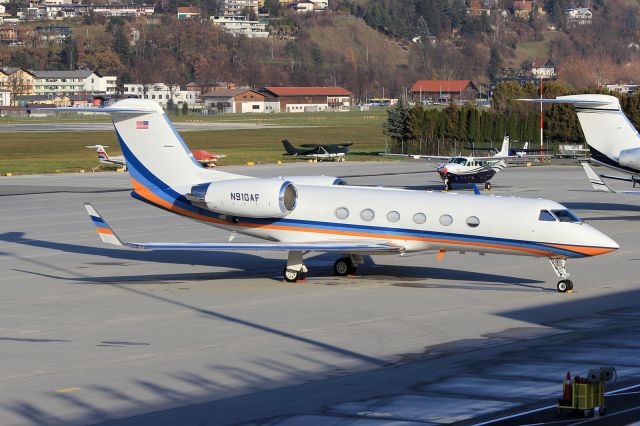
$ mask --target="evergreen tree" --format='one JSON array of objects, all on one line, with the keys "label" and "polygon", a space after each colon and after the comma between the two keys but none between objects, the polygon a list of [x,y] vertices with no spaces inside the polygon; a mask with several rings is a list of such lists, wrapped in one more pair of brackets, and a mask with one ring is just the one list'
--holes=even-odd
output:
[{"label": "evergreen tree", "polygon": [[502,66],[502,59],[500,55],[499,51],[495,43],[491,48],[490,53],[490,57],[488,66],[487,73],[491,80],[496,79],[499,74],[500,70]]},{"label": "evergreen tree", "polygon": [[407,125],[407,117],[409,113],[409,109],[407,101],[402,96],[395,107],[387,111],[388,116],[386,121],[383,126],[383,133],[391,138],[395,142],[403,143],[406,138],[408,133],[406,125]]}]

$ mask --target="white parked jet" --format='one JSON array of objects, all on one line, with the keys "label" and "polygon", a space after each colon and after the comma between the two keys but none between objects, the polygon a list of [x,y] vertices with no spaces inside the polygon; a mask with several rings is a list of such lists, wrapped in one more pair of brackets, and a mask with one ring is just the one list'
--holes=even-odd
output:
[{"label": "white parked jet", "polygon": [[[590,161],[595,163],[629,175],[629,177],[611,176],[603,174],[598,174],[587,164],[582,164],[594,188],[599,191],[614,192],[602,181],[601,177],[632,182],[634,187],[640,182],[640,135],[634,126],[625,115],[617,98],[613,96],[596,94],[582,94],[580,95],[561,96],[554,99],[520,99],[529,102],[541,102],[547,104],[566,103],[573,104],[591,154]],[[626,194],[640,193],[640,191],[619,191]]]},{"label": "white parked jet", "polygon": [[202,250],[275,250],[289,252],[284,272],[285,281],[297,281],[308,273],[302,256],[309,251],[344,253],[333,265],[336,275],[353,274],[364,254],[382,254],[399,255],[412,252],[437,251],[440,258],[448,251],[511,254],[548,258],[560,279],[556,289],[565,291],[573,287],[565,267],[565,259],[600,255],[620,248],[613,240],[582,221],[562,205],[549,200],[508,197],[480,196],[386,188],[341,185],[342,179],[322,176],[295,176],[272,178],[256,178],[203,168],[197,163],[161,108],[155,102],[137,99],[125,99],[101,110],[110,114],[127,163],[133,186],[132,196],[149,204],[212,226],[268,240],[264,243],[171,243],[123,242],[89,203],[87,209],[102,240],[107,243],[141,249]]},{"label": "white parked jet", "polygon": [[109,146],[97,145],[91,145],[85,147],[95,149],[98,155],[98,159],[100,163],[105,165],[117,167],[123,167],[126,171],[126,164],[124,156],[116,156],[110,157],[106,152],[105,148]]}]

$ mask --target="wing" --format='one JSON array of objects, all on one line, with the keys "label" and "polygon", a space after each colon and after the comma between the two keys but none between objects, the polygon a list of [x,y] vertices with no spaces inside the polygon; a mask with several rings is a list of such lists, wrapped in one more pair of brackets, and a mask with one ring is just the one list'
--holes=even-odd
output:
[{"label": "wing", "polygon": [[441,165],[446,163],[452,156],[434,156],[407,154],[394,154],[380,153],[379,155],[385,156],[406,158],[410,158],[416,160],[424,160],[428,161],[437,167],[441,166]]},{"label": "wing", "polygon": [[404,247],[388,242],[369,240],[325,241],[293,242],[247,243],[170,243],[167,242],[153,243],[126,242],[120,239],[93,206],[89,203],[85,203],[85,207],[93,222],[100,237],[103,242],[114,245],[141,249],[174,250],[248,251],[252,250],[261,251],[288,251],[292,250],[303,251],[354,253],[366,254],[375,253],[400,253],[404,252]]},{"label": "wing", "polygon": [[300,147],[311,148],[317,148],[323,145],[319,144],[301,144]]}]

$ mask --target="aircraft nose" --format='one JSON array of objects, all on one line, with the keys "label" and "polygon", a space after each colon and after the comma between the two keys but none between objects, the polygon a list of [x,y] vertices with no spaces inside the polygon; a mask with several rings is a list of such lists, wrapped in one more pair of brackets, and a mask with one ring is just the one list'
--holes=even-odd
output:
[{"label": "aircraft nose", "polygon": [[620,247],[618,243],[608,236],[594,228],[588,225],[591,231],[587,233],[588,244],[589,248],[585,254],[589,256],[593,256],[605,254],[619,249]]}]

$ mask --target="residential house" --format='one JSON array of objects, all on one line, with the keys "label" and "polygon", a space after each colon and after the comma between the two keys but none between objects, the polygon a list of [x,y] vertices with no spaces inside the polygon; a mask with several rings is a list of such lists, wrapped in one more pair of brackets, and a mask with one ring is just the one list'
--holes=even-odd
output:
[{"label": "residential house", "polygon": [[190,107],[198,103],[200,92],[193,90],[181,90],[180,86],[171,86],[164,83],[156,83],[152,84],[123,84],[123,94],[128,97],[132,97],[153,100],[165,108],[168,104],[170,99],[173,101],[174,105],[178,106],[186,103]]},{"label": "residential house", "polygon": [[267,112],[310,112],[330,110],[349,111],[353,94],[349,91],[341,87],[288,87],[268,86],[259,91],[266,95],[266,101],[268,105],[265,108]]},{"label": "residential house", "polygon": [[210,18],[213,25],[218,25],[224,30],[234,35],[243,35],[249,38],[266,38],[270,35],[266,28],[268,24],[265,22],[249,20],[244,16],[216,16]]},{"label": "residential house", "polygon": [[590,8],[575,8],[571,7],[573,8],[569,8],[565,11],[566,19],[568,24],[579,25],[591,25],[593,13]]},{"label": "residential house", "polygon": [[11,92],[12,96],[21,95],[30,95],[34,93],[34,87],[35,77],[33,73],[25,69],[12,67],[7,67],[0,70],[0,90]]},{"label": "residential house", "polygon": [[253,11],[257,16],[258,10],[258,0],[224,0],[224,16],[246,16],[248,11]]},{"label": "residential house", "polygon": [[0,27],[0,43],[9,44],[13,44],[19,42],[19,34],[17,25],[10,25],[6,24],[1,26]]},{"label": "residential house", "polygon": [[230,82],[191,82],[187,84],[186,89],[188,91],[196,91],[200,93],[206,93],[217,90],[233,89],[237,88],[235,84]]},{"label": "residential house", "polygon": [[536,58],[532,61],[532,65],[531,72],[533,76],[539,79],[546,79],[550,78],[555,77],[556,73],[555,66],[551,58],[547,59]]},{"label": "residential house", "polygon": [[65,95],[15,95],[14,105],[22,107],[33,106],[37,105],[40,106],[63,107],[70,107],[70,101],[69,96]]},{"label": "residential house", "polygon": [[34,71],[35,81],[34,94],[44,95],[53,94],[69,94],[92,93],[99,93],[111,95],[116,94],[116,76],[103,76],[96,72],[89,70],[78,70],[76,71]]},{"label": "residential house", "polygon": [[533,1],[529,0],[516,0],[513,4],[513,11],[515,16],[521,19],[528,20],[530,19],[531,14],[533,6]]},{"label": "residential house", "polygon": [[455,101],[474,101],[479,98],[479,89],[469,80],[418,80],[411,87],[412,98],[414,102],[433,103],[443,103]]},{"label": "residential house", "polygon": [[219,113],[265,113],[265,95],[254,90],[248,89],[224,89],[210,92],[203,95],[201,97],[206,109]]},{"label": "residential house", "polygon": [[45,27],[39,26],[35,28],[34,32],[40,36],[41,40],[62,44],[67,38],[71,36],[71,29],[67,26],[57,26],[52,25]]},{"label": "residential house", "polygon": [[634,94],[640,90],[640,85],[636,84],[624,84],[604,84],[603,86],[610,91],[619,93],[624,94]]},{"label": "residential house", "polygon": [[200,16],[200,12],[199,8],[195,7],[177,7],[177,18],[180,20],[184,20],[194,18],[199,18]]}]

